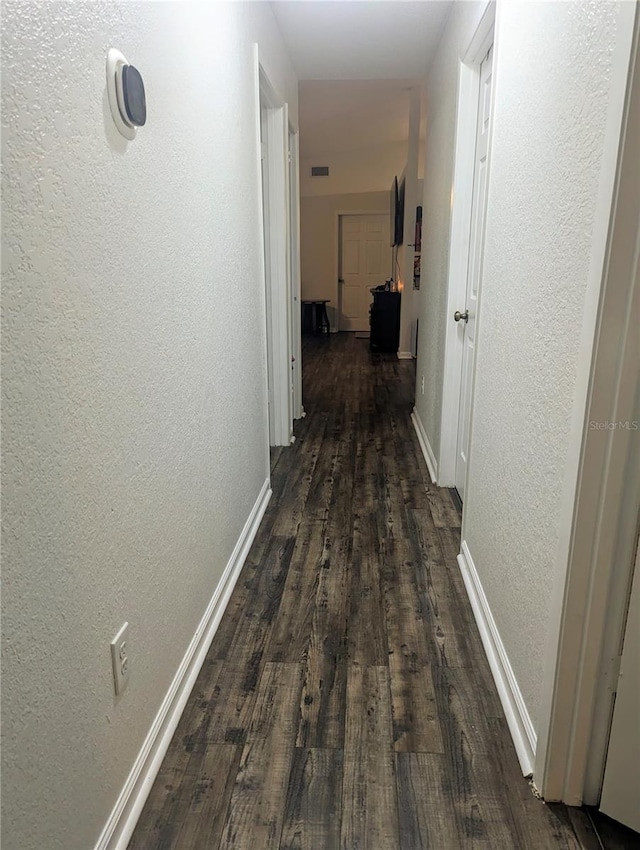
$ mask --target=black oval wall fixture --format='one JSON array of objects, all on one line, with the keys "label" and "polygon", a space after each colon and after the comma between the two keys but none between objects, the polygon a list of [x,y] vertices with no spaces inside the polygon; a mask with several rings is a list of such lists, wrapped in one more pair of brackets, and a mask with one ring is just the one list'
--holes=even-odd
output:
[{"label": "black oval wall fixture", "polygon": [[121,52],[112,47],[107,54],[106,72],[107,92],[111,113],[116,127],[122,136],[129,140],[134,140],[137,128],[145,125],[147,116],[146,97],[143,79],[137,68],[129,63]]}]

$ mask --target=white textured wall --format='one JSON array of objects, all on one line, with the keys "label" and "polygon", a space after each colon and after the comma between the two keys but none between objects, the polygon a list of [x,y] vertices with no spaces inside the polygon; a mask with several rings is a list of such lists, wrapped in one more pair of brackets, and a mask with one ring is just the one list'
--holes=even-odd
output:
[{"label": "white textured wall", "polygon": [[[348,150],[306,157],[302,149],[301,172],[301,196],[315,196],[390,191],[394,176],[400,176],[406,165],[407,158],[408,141],[390,142],[383,144],[372,144],[357,150]],[[311,166],[329,166],[330,172],[329,177],[311,177]]]},{"label": "white textured wall", "polygon": [[[268,4],[116,3],[8,3],[3,4],[3,455],[3,846],[10,850],[86,850],[94,845],[224,568],[263,483],[267,468],[263,293],[255,128],[252,40],[258,36],[273,80],[295,99],[296,82],[283,51]],[[109,46],[119,47],[144,76],[149,108],[147,124],[129,144],[116,133],[105,103],[105,56]],[[125,695],[114,700],[108,642],[126,619],[130,624],[131,681]]]},{"label": "white textured wall", "polygon": [[468,486],[466,492],[464,533],[534,726],[538,726],[547,630],[562,511],[562,496],[571,439],[570,429],[578,365],[581,318],[585,301],[616,43],[618,4],[585,0],[579,3],[503,3],[500,10],[495,72],[495,108],[483,278],[477,346],[476,378]]},{"label": "white textured wall", "polygon": [[[426,115],[427,125],[426,152],[424,159],[423,221],[422,232],[422,266],[419,317],[419,348],[417,360],[416,408],[437,458],[439,454],[444,358],[448,264],[449,257],[451,205],[459,59],[474,32],[486,6],[486,2],[455,2],[452,8],[447,25],[428,74]],[[425,376],[425,394],[420,393],[420,379]]]}]

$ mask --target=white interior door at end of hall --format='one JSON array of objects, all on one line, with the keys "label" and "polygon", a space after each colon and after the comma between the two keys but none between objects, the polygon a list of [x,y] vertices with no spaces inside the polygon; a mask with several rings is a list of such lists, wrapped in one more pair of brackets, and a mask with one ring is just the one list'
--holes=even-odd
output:
[{"label": "white interior door at end of hall", "polygon": [[640,549],[637,550],[636,559],[625,632],[610,736],[605,769],[600,808],[605,814],[640,833]]},{"label": "white interior door at end of hall", "polygon": [[340,220],[341,267],[340,276],[342,281],[340,329],[346,331],[369,331],[369,309],[371,302],[370,289],[383,283],[389,272],[391,254],[389,228],[389,216],[385,214],[342,216]]},{"label": "white interior door at end of hall", "polygon": [[459,308],[468,312],[468,321],[460,320],[458,332],[462,337],[463,353],[458,422],[457,452],[455,482],[460,497],[464,500],[464,490],[469,450],[471,406],[473,383],[473,371],[476,337],[476,322],[479,291],[482,274],[486,209],[487,170],[488,162],[492,83],[492,47],[480,66],[480,81],[478,101],[478,115],[475,148],[474,177],[466,294],[466,303]]}]

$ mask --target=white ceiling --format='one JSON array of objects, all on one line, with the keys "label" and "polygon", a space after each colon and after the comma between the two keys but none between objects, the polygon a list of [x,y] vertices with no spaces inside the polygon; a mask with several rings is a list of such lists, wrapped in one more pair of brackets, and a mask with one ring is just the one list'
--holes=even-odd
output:
[{"label": "white ceiling", "polygon": [[415,78],[425,76],[434,50],[439,40],[452,4],[450,0],[347,0],[274,0],[272,6],[298,76],[300,80],[358,80]]}]

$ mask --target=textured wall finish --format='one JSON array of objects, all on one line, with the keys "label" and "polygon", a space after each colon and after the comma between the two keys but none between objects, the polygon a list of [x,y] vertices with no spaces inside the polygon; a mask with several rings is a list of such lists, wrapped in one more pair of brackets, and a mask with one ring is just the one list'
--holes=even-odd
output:
[{"label": "textured wall finish", "polygon": [[[420,346],[417,359],[417,378],[416,407],[436,457],[439,457],[445,341],[445,335],[451,208],[456,120],[458,73],[459,60],[479,22],[487,4],[483,2],[454,3],[444,34],[428,74],[427,115],[427,135],[424,174],[421,283],[419,325]],[[425,376],[425,394],[420,393],[420,379]]]},{"label": "textured wall finish", "polygon": [[603,157],[618,27],[618,4],[592,1],[577,3],[504,3],[500,9],[495,72],[495,113],[477,355],[470,464],[465,506],[464,535],[534,726],[538,727],[547,635],[562,513],[562,495],[571,438],[571,421],[580,348],[580,325],[587,287],[594,222]]},{"label": "textured wall finish", "polygon": [[[304,148],[300,149],[304,158],[301,162],[301,196],[339,195],[389,191],[394,176],[400,176],[405,168],[407,160],[408,141],[404,140],[381,145],[372,143],[360,149],[305,156]],[[329,165],[330,173],[328,177],[311,177],[311,168],[315,165]]]},{"label": "textured wall finish", "polygon": [[[3,656],[3,793],[2,846],[10,850],[85,850],[94,846],[264,482],[267,468],[264,317],[252,41],[257,37],[273,80],[292,100],[294,120],[296,83],[267,3],[3,3],[2,119],[3,123]],[[105,93],[105,57],[113,45],[143,72],[149,119],[131,144],[118,135],[110,117]],[[131,680],[122,698],[113,698],[108,642],[125,620],[129,621]]]}]

